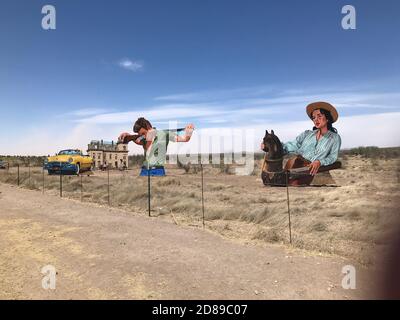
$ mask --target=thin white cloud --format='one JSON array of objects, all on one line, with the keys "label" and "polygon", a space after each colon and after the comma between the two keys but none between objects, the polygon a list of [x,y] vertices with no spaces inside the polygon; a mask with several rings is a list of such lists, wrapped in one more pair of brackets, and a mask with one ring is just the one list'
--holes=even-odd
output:
[{"label": "thin white cloud", "polygon": [[351,108],[384,109],[398,109],[400,106],[400,92],[384,92],[371,88],[367,89],[360,87],[351,87],[346,84],[341,87],[305,88],[279,88],[276,86],[261,86],[220,90],[214,90],[175,94],[156,97],[155,100],[160,101],[168,101],[183,102],[187,104],[196,103],[211,103],[222,108],[231,107],[248,108],[257,106],[267,108],[275,107],[281,105],[285,108],[291,106],[305,107],[308,103],[316,101],[329,101],[339,108]]},{"label": "thin white cloud", "polygon": [[122,59],[118,62],[118,64],[119,66],[124,69],[135,72],[142,70],[144,66],[144,62],[142,61],[137,60],[133,60],[126,58]]},{"label": "thin white cloud", "polygon": [[199,101],[225,100],[233,98],[246,97],[251,97],[268,94],[266,95],[276,94],[277,88],[272,86],[257,86],[255,87],[247,87],[231,89],[209,90],[201,91],[197,92],[174,94],[168,95],[155,97],[154,100],[161,101],[174,101],[178,102]]},{"label": "thin white cloud", "polygon": [[212,108],[214,107],[210,105],[194,104],[190,105],[178,104],[164,105],[147,109],[133,111],[110,113],[102,114],[76,120],[76,122],[85,123],[110,124],[127,123],[131,123],[140,117],[144,117],[150,120],[159,121],[166,121],[187,118],[217,117],[230,112],[229,110],[223,110]]},{"label": "thin white cloud", "polygon": [[384,93],[375,93],[355,92],[351,93],[333,92],[328,93],[312,94],[293,95],[263,98],[241,99],[233,100],[237,102],[237,103],[255,105],[253,106],[262,105],[266,106],[277,105],[300,105],[305,107],[308,103],[316,101],[331,101],[336,107],[356,108],[360,107],[377,108],[398,108],[400,105],[400,93],[396,92]]},{"label": "thin white cloud", "polygon": [[242,121],[245,118],[252,122],[252,117],[258,118],[259,116],[282,115],[295,111],[292,106],[283,107],[278,105],[268,106],[261,106],[250,108],[237,108],[233,109],[234,103],[229,108],[227,105],[197,104],[181,104],[177,105],[163,105],[143,110],[123,112],[107,113],[74,120],[80,123],[94,123],[103,124],[130,123],[140,117],[144,117],[155,122],[162,122],[166,123],[171,120],[190,119],[212,123],[221,123]]},{"label": "thin white cloud", "polygon": [[67,114],[69,115],[79,117],[85,117],[90,116],[107,113],[113,111],[109,109],[97,108],[84,108],[82,109],[77,109]]}]

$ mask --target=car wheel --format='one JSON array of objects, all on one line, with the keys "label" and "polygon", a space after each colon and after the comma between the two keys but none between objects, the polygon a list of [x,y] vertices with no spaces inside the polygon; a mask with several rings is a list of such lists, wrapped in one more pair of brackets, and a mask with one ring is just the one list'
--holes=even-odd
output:
[{"label": "car wheel", "polygon": [[75,171],[76,175],[78,175],[80,174],[80,164],[76,164],[76,173]]}]

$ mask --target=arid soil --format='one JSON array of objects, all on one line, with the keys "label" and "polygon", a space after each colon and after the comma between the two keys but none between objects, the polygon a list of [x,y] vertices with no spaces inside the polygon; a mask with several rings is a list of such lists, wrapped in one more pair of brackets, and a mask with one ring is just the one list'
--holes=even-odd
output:
[{"label": "arid soil", "polygon": [[[0,298],[6,299],[203,299],[354,299],[371,296],[376,281],[369,271],[354,260],[294,249],[284,245],[260,244],[226,239],[211,230],[208,221],[205,229],[175,224],[173,219],[151,218],[120,209],[58,197],[54,195],[0,183]],[[341,286],[343,276],[342,267],[348,264],[355,265],[357,272],[357,289],[344,290]],[[57,271],[55,290],[43,290],[41,268],[46,265],[53,265]]]},{"label": "arid soil", "polygon": [[[260,162],[253,176],[239,176],[232,174],[234,168],[227,166],[220,168],[204,165],[204,216],[208,229],[234,241],[248,243],[289,245],[288,213],[290,209],[291,219],[292,247],[327,254],[333,254],[353,259],[366,266],[373,266],[380,262],[380,257],[375,254],[385,252],[392,239],[392,235],[396,234],[399,220],[398,201],[400,197],[399,179],[400,175],[399,159],[371,159],[358,156],[352,156],[342,160],[344,168],[331,171],[331,178],[317,176],[314,184],[328,183],[328,186],[316,186],[304,188],[290,187],[288,191],[283,187],[264,187],[260,178]],[[147,215],[148,210],[147,191],[147,177],[138,177],[138,168],[123,172],[110,170],[109,188],[107,172],[96,171],[87,177],[64,176],[62,188],[63,197],[110,206],[128,211],[133,215]],[[203,214],[201,197],[202,193],[201,175],[198,166],[192,166],[188,173],[171,165],[167,170],[167,177],[154,177],[151,181],[151,214],[159,219],[174,222],[180,225],[202,227]],[[41,168],[24,168],[20,167],[20,185],[25,188],[42,191],[44,181],[45,194],[60,195],[60,177],[43,175]],[[0,171],[0,181],[16,185],[17,170],[14,166],[8,171]],[[287,200],[289,194],[289,209]]]},{"label": "arid soil", "polygon": [[[259,164],[252,176],[239,176],[232,174],[233,167],[204,166],[204,228],[201,196],[202,184],[199,166],[192,166],[188,172],[173,166],[167,167],[167,177],[154,177],[151,181],[151,218],[148,218],[147,177],[138,177],[138,168],[123,172],[115,171],[105,172],[97,171],[81,177],[62,176],[62,198],[60,198],[60,177],[44,175],[41,168],[20,168],[20,186],[17,188],[17,167],[0,171],[1,192],[0,199],[1,298],[141,298],[146,299],[167,298],[244,298],[248,299],[285,298],[358,298],[372,295],[372,288],[380,278],[375,270],[380,267],[399,225],[399,159],[374,159],[352,156],[342,160],[344,168],[332,171],[330,177],[318,176],[313,187],[301,188],[264,187],[261,182]],[[59,273],[57,290],[51,292],[41,289],[40,268],[47,264],[55,265]],[[341,290],[341,268],[347,263],[358,266],[357,290]],[[292,244],[289,243],[288,213],[290,209]]]}]

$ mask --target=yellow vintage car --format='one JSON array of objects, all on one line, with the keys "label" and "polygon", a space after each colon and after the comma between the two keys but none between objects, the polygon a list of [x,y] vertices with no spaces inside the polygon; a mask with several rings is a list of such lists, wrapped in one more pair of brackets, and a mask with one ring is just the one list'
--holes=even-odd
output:
[{"label": "yellow vintage car", "polygon": [[44,165],[44,169],[48,170],[49,176],[56,173],[63,174],[76,174],[78,175],[82,172],[91,170],[93,163],[93,159],[87,155],[83,155],[81,150],[73,149],[61,150],[57,155],[53,156],[47,158]]}]

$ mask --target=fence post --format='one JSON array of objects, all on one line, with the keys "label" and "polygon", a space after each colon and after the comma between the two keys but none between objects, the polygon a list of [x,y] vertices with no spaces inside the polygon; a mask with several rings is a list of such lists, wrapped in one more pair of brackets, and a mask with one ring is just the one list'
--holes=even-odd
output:
[{"label": "fence post", "polygon": [[28,187],[29,187],[31,183],[30,182],[30,177],[31,179],[30,174],[31,176],[30,171],[30,162],[28,159]]},{"label": "fence post", "polygon": [[42,183],[43,195],[45,192],[45,174],[44,163],[43,161],[42,174]]},{"label": "fence post", "polygon": [[150,182],[151,184],[150,174],[150,170],[149,166],[147,166],[148,176],[148,214],[150,218],[151,216],[151,189]]},{"label": "fence post", "polygon": [[21,185],[20,184],[20,167],[18,162],[17,167],[17,186]]},{"label": "fence post", "polygon": [[81,203],[83,200],[83,177],[81,173],[80,176],[80,184],[81,198]]},{"label": "fence post", "polygon": [[291,226],[291,218],[290,214],[289,197],[289,193],[288,176],[288,170],[286,170],[286,181],[287,197],[287,203],[288,211],[289,227],[289,232],[290,244],[292,244]]},{"label": "fence post", "polygon": [[201,191],[202,209],[203,230],[205,227],[205,220],[204,203],[204,182],[203,171],[203,167],[202,163],[200,163],[201,171]]},{"label": "fence post", "polygon": [[107,184],[108,200],[108,204],[110,207],[110,183],[109,168],[109,164],[107,167],[107,178],[108,184]]},{"label": "fence post", "polygon": [[60,197],[62,197],[62,173],[60,169]]}]

